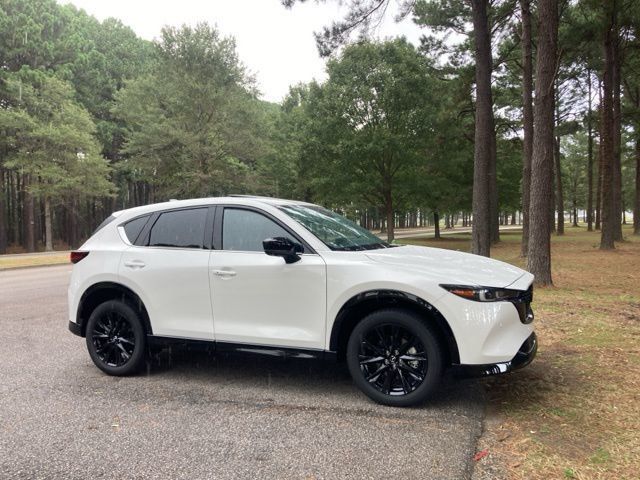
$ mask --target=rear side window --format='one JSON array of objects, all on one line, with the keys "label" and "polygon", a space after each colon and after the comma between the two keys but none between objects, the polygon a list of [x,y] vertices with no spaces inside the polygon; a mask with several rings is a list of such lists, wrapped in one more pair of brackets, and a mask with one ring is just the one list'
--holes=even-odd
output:
[{"label": "rear side window", "polygon": [[203,248],[205,227],[208,208],[198,208],[163,212],[158,218],[151,229],[149,237],[149,246],[187,248]]},{"label": "rear side window", "polygon": [[263,252],[263,240],[273,237],[293,237],[289,233],[272,220],[261,214],[250,210],[225,208],[224,213],[222,235],[222,248],[225,250]]},{"label": "rear side window", "polygon": [[132,220],[128,222],[124,225],[124,230],[127,238],[131,244],[137,245],[136,241],[143,229],[149,219],[150,215],[146,215]]}]

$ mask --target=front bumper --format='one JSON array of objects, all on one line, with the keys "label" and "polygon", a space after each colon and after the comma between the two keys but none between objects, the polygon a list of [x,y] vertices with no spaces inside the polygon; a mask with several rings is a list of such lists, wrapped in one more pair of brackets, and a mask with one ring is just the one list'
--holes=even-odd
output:
[{"label": "front bumper", "polygon": [[537,352],[538,344],[536,334],[532,333],[524,342],[512,360],[505,362],[493,364],[475,365],[454,365],[452,368],[454,375],[464,377],[480,377],[505,373],[525,367],[533,360]]}]

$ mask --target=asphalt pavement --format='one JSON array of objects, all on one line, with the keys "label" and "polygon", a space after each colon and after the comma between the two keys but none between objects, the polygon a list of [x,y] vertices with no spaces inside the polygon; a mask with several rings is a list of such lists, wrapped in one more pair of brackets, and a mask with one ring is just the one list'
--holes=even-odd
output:
[{"label": "asphalt pavement", "polygon": [[125,378],[107,377],[91,363],[83,340],[67,331],[66,290],[71,267],[60,266],[0,271],[0,478],[19,479],[175,478],[194,479],[463,479],[471,477],[473,453],[481,430],[484,402],[480,385],[473,381],[446,381],[439,395],[422,408],[398,409],[376,405],[357,391],[343,365],[304,360],[287,360],[256,357],[216,357],[203,352],[175,350],[152,362],[146,374]]}]

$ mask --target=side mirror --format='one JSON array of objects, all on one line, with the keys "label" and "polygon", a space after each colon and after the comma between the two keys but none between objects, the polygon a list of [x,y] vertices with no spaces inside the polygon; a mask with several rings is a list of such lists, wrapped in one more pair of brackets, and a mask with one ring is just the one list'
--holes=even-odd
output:
[{"label": "side mirror", "polygon": [[300,260],[300,256],[298,254],[303,252],[304,250],[302,245],[286,237],[267,238],[263,242],[263,247],[264,251],[267,255],[283,257],[287,264],[294,263]]}]

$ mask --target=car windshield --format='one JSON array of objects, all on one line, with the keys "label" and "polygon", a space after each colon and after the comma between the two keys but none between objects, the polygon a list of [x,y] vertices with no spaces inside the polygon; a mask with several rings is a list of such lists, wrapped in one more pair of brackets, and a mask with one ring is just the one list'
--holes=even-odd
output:
[{"label": "car windshield", "polygon": [[278,207],[307,229],[333,250],[342,251],[367,250],[385,248],[391,246],[370,232],[344,217],[324,208],[306,205],[285,205]]}]

